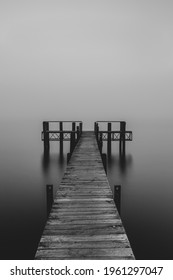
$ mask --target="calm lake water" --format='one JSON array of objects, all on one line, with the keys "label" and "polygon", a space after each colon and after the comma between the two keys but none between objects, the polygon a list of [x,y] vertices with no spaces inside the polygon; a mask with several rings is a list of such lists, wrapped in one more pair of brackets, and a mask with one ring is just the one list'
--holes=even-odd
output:
[{"label": "calm lake water", "polygon": [[[119,158],[118,151],[118,143],[114,143],[112,147],[112,156],[108,162],[108,178],[111,186],[120,184],[122,187],[121,210],[121,217],[131,244],[136,258],[139,259],[173,259],[172,241],[173,231],[173,147],[173,126],[171,123],[155,121],[143,121],[127,122],[127,130],[133,130],[133,142],[128,142],[126,148],[126,157],[124,161]],[[51,143],[51,150],[48,163],[44,160],[43,149],[41,138],[42,122],[38,121],[30,121],[20,122],[14,121],[2,122],[1,120],[0,127],[1,131],[0,136],[0,222],[1,226],[0,235],[1,244],[0,259],[33,259],[35,254],[36,249],[45,224],[47,215],[46,204],[46,184],[54,184],[54,194],[56,193],[56,189],[62,178],[66,165],[66,153],[69,152],[69,144],[65,143],[65,149],[64,157],[60,159],[58,143]],[[106,152],[106,147],[104,144],[104,149]]]}]

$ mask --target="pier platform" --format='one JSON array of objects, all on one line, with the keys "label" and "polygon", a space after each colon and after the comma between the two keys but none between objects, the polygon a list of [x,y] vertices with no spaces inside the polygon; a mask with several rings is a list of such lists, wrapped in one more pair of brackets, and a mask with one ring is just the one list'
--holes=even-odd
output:
[{"label": "pier platform", "polygon": [[79,259],[85,259],[89,260],[94,259],[134,259],[134,255],[124,228],[113,199],[113,195],[104,169],[101,157],[96,140],[94,132],[84,131],[81,136],[72,154],[61,183],[58,188],[56,196],[36,253],[35,259],[58,259],[62,260]]}]

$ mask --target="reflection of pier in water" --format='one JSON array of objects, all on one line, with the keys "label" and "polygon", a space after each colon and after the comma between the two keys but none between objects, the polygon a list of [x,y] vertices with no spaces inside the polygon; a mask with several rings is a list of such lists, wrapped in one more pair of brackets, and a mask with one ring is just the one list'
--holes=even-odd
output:
[{"label": "reflection of pier in water", "polygon": [[[75,141],[68,165],[61,183],[59,187],[46,225],[36,253],[36,259],[134,259],[132,250],[116,207],[113,199],[113,195],[106,176],[103,166],[101,154],[101,148],[100,139],[97,134],[97,131],[93,132],[84,132],[80,131],[80,137],[70,137]],[[125,142],[125,138],[121,138],[123,133],[119,132],[120,139]]]},{"label": "reflection of pier in water", "polygon": [[131,167],[133,163],[133,158],[131,154],[128,155],[124,154],[126,155],[121,156],[123,155],[111,155],[111,157],[108,157],[107,163],[108,161],[108,166],[109,172],[114,172],[112,171],[116,169],[120,171],[123,177],[125,176],[128,171]]}]

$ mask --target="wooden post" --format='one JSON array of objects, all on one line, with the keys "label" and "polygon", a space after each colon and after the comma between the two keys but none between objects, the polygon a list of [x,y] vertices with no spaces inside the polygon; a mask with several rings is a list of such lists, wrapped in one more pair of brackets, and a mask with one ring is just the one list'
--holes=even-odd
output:
[{"label": "wooden post", "polygon": [[94,122],[94,130],[96,136],[96,122]]},{"label": "wooden post", "polygon": [[80,137],[80,129],[78,125],[77,128],[77,141],[75,142],[78,142]]},{"label": "wooden post", "polygon": [[69,162],[71,157],[71,153],[67,153],[67,165]]},{"label": "wooden post", "polygon": [[111,125],[113,124],[109,123],[108,124],[108,128],[107,143],[107,151],[109,157],[111,154]]},{"label": "wooden post", "polygon": [[79,124],[80,136],[82,133],[82,122],[80,122]]},{"label": "wooden post", "polygon": [[97,122],[96,131],[96,136],[97,142],[98,144],[98,140],[99,130],[99,124]]},{"label": "wooden post", "polygon": [[72,130],[70,140],[70,153],[72,154],[73,151],[75,146],[75,126],[76,126],[75,122],[72,122]]},{"label": "wooden post", "polygon": [[47,214],[48,216],[50,212],[52,207],[53,201],[53,185],[46,185],[47,200]]},{"label": "wooden post", "polygon": [[103,142],[102,132],[100,132],[99,135],[100,135],[99,140],[99,149],[101,154],[102,154]]},{"label": "wooden post", "polygon": [[119,147],[119,151],[120,155],[125,155],[125,136],[126,126],[126,122],[122,121],[121,123],[120,121],[120,136]]},{"label": "wooden post", "polygon": [[98,135],[97,136],[98,132],[98,123],[95,123],[95,132],[96,140],[99,138],[97,137]]},{"label": "wooden post", "polygon": [[107,157],[105,153],[104,153],[102,154],[101,154],[103,165],[106,175],[107,173]]},{"label": "wooden post", "polygon": [[114,199],[117,209],[120,215],[121,209],[121,185],[114,185]]},{"label": "wooden post", "polygon": [[60,153],[62,156],[63,152],[63,122],[61,122],[59,123],[60,137],[60,147],[59,145],[60,149]]},{"label": "wooden post", "polygon": [[49,140],[49,131],[48,133],[49,129],[49,122],[45,121],[43,123],[43,127],[44,141],[44,152],[49,152],[50,145]]}]

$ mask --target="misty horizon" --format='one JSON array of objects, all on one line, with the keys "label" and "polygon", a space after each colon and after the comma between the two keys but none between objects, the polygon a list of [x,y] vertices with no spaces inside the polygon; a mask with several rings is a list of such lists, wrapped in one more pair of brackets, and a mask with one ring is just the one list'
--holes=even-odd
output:
[{"label": "misty horizon", "polygon": [[172,79],[173,65],[172,12],[173,4],[169,1],[115,1],[31,1],[27,2],[17,1],[8,1],[1,3],[0,20],[0,48],[1,64],[0,68],[1,78],[0,88],[1,92],[1,120],[28,118],[44,120],[54,119],[59,120],[65,115],[67,120],[79,119],[92,122],[101,119],[127,119],[131,120],[138,119],[172,119],[172,94],[173,84]]}]

